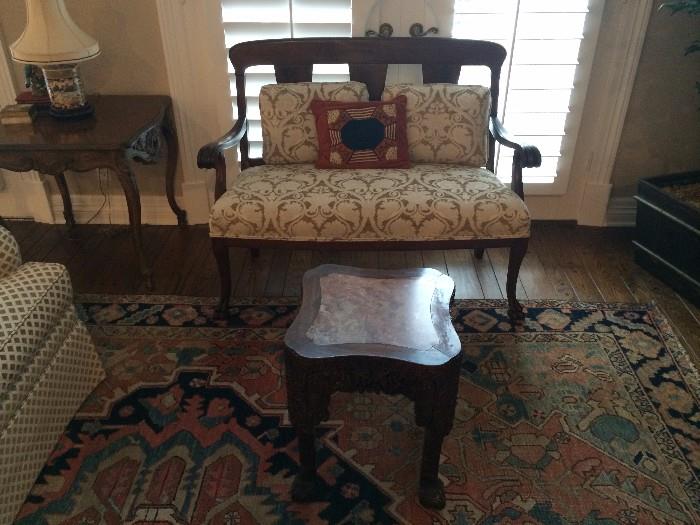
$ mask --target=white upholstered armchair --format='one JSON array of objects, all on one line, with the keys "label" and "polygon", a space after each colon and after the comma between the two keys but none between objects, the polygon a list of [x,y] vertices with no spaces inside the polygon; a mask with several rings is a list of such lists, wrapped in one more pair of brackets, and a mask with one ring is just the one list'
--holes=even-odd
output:
[{"label": "white upholstered armchair", "polygon": [[17,243],[8,230],[0,225],[0,523],[11,523],[66,425],[89,393],[104,377],[104,372],[86,328],[78,318],[73,303],[73,292],[67,269],[60,264],[31,262],[23,264]]}]

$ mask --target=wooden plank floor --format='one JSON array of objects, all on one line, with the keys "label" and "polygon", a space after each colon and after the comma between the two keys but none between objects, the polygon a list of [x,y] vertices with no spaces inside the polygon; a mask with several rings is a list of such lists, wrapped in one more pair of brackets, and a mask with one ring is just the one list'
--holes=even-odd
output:
[{"label": "wooden plank floor", "polygon": [[[568,223],[534,223],[531,243],[520,273],[518,296],[524,299],[550,299],[616,302],[656,302],[671,323],[696,363],[700,363],[700,310],[632,262],[631,230],[576,227]],[[235,296],[296,296],[300,294],[302,275],[306,270],[323,262],[385,268],[428,266],[447,272],[456,280],[456,298],[504,298],[507,249],[489,249],[480,261],[468,250],[407,252],[345,252],[262,250],[259,260],[253,263],[247,250],[235,248],[232,252],[233,292]],[[140,281],[128,228],[91,225],[78,227],[78,240],[69,240],[63,226],[42,224],[26,221],[10,221],[7,225],[19,241],[25,260],[61,262],[69,268],[76,293],[149,294]],[[217,296],[218,278],[205,226],[145,226],[144,233],[146,250],[154,269],[154,288],[150,293],[201,296]]]}]

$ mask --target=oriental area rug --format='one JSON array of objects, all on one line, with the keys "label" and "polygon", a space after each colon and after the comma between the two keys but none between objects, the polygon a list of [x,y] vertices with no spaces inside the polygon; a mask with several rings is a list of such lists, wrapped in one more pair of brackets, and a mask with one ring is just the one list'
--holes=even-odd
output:
[{"label": "oriental area rug", "polygon": [[213,299],[155,296],[82,296],[78,307],[93,336],[108,375],[105,381],[96,388],[67,427],[16,518],[21,525],[159,524],[216,525],[279,524],[550,524],[611,525],[700,523],[700,420],[698,374],[664,318],[653,306],[529,301],[525,323],[515,328],[509,323],[503,301],[456,301],[452,314],[465,351],[454,427],[442,449],[440,475],[446,487],[447,506],[441,512],[421,508],[417,496],[422,431],[414,425],[412,404],[405,398],[373,394],[336,394],[331,401],[331,419],[319,429],[320,501],[300,505],[290,501],[290,485],[299,467],[297,444],[285,410],[283,334],[298,310],[294,299],[235,300],[228,321],[216,320]]}]

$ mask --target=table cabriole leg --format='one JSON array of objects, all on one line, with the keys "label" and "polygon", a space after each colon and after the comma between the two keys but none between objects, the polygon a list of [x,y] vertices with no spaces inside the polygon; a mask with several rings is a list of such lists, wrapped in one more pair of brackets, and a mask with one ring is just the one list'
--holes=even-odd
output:
[{"label": "table cabriole leg", "polygon": [[69,238],[71,239],[75,239],[75,222],[69,190],[64,173],[54,175],[63,203],[63,213],[68,230]]},{"label": "table cabriole leg", "polygon": [[116,172],[126,198],[130,224],[134,246],[138,258],[140,271],[143,279],[148,290],[152,289],[152,279],[151,270],[147,263],[143,249],[141,226],[141,207],[139,190],[133,173],[125,161],[117,163]]},{"label": "table cabriole leg", "polygon": [[175,199],[174,188],[178,155],[178,143],[177,136],[175,131],[172,117],[169,112],[162,127],[163,133],[165,137],[167,146],[166,184],[166,193],[167,199],[172,211],[176,215],[179,227],[187,225],[187,215],[186,211],[180,208]]},{"label": "table cabriole leg", "polygon": [[[443,484],[439,478],[439,463],[443,441],[452,429],[456,405],[462,357],[461,353],[448,363],[434,381],[431,395],[426,395],[426,403],[416,402],[416,420],[418,424],[425,424],[425,434],[423,446],[420,476],[419,500],[422,505],[429,508],[440,509],[444,508],[446,502]],[[429,417],[426,413],[429,406],[431,410]]]},{"label": "table cabriole leg", "polygon": [[285,351],[285,362],[288,408],[290,420],[297,433],[299,450],[300,470],[293,482],[291,492],[292,500],[299,502],[307,502],[315,500],[319,492],[319,483],[316,471],[317,465],[315,439],[315,427],[321,422],[324,410],[319,401],[323,398],[315,395],[307,380],[313,373],[312,366],[303,359],[295,355],[288,347]]},{"label": "table cabriole leg", "polygon": [[419,500],[422,505],[428,508],[440,509],[444,508],[446,502],[443,484],[438,475],[439,461],[444,435],[436,431],[428,426],[425,430],[420,475],[419,496]]}]

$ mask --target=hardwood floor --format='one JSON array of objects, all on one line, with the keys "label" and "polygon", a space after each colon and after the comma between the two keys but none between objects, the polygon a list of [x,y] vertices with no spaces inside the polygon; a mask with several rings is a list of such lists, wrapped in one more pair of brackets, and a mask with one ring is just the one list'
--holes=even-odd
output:
[{"label": "hardwood floor", "polygon": [[[18,240],[25,260],[60,262],[69,268],[76,293],[148,293],[201,296],[217,296],[218,278],[205,226],[144,226],[144,238],[148,259],[153,261],[154,289],[149,292],[141,284],[128,228],[87,225],[77,227],[77,240],[69,240],[64,227],[24,221],[9,221],[8,226]],[[531,243],[520,273],[518,296],[524,299],[550,299],[616,302],[655,302],[670,320],[676,333],[690,352],[695,362],[700,364],[700,310],[639,267],[633,261],[630,229],[611,229],[576,227],[569,223],[534,223]],[[238,296],[298,296],[301,290],[301,277],[306,270],[323,262],[382,268],[429,266],[450,274],[456,280],[456,298],[504,298],[508,254],[506,249],[488,249],[481,260],[475,258],[472,251],[372,252],[342,252],[262,250],[258,260],[253,261],[246,249],[233,249],[231,256],[233,275],[233,295]]]}]

